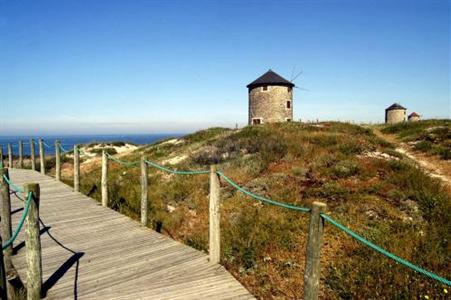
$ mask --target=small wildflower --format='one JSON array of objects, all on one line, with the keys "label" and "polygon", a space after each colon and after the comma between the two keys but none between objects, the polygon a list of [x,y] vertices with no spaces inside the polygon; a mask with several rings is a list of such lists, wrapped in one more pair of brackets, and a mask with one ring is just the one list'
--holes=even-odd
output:
[{"label": "small wildflower", "polygon": [[429,299],[429,296],[427,295],[424,296],[425,299]]},{"label": "small wildflower", "polygon": [[446,295],[448,292],[448,291],[445,287],[444,290],[443,290]]}]

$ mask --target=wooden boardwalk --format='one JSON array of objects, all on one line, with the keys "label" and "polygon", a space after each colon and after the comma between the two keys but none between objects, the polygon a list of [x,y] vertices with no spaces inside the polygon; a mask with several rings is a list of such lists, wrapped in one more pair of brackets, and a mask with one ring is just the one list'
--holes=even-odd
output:
[{"label": "wooden boardwalk", "polygon": [[[142,226],[137,222],[110,209],[102,207],[98,202],[82,194],[73,192],[70,187],[49,177],[30,170],[10,169],[11,180],[19,186],[27,182],[36,182],[40,184],[41,191],[40,215],[42,220],[41,233],[44,289],[48,299],[253,299],[252,295],[221,266],[208,262],[207,255]],[[13,263],[23,281],[26,280],[26,267],[23,229],[14,245],[17,253],[13,258]],[[12,195],[12,222],[15,229],[22,212],[23,203]]]}]

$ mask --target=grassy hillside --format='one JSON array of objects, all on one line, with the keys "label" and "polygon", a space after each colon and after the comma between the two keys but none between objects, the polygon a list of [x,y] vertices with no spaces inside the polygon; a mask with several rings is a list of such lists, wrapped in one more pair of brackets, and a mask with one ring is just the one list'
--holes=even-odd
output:
[{"label": "grassy hillside", "polygon": [[434,155],[439,155],[443,160],[451,160],[451,120],[445,119],[447,120],[427,120],[416,122],[410,122],[384,126],[381,132],[397,135],[402,141],[412,145],[414,149],[423,152]]},{"label": "grassy hillside", "polygon": [[[451,200],[449,194],[438,180],[431,178],[395,151],[393,146],[375,136],[370,130],[354,125],[339,123],[303,124],[297,123],[285,123],[244,128],[240,130],[214,128],[196,133],[177,140],[170,140],[142,147],[121,160],[137,160],[143,152],[150,160],[180,169],[208,169],[209,164],[219,164],[218,168],[239,184],[254,193],[281,201],[306,207],[315,199],[327,203],[331,216],[375,243],[412,262],[450,279]],[[309,215],[255,202],[223,182],[221,186],[221,218],[222,264],[257,297],[268,299],[298,299],[302,297],[305,248]],[[376,299],[407,299],[428,296],[432,299],[446,297],[444,287],[393,262],[361,245],[331,226],[326,225],[322,258],[321,297],[331,299],[369,298]],[[208,251],[208,175],[172,175],[150,168],[149,195],[150,222],[153,228],[200,250]],[[139,219],[140,195],[139,168],[127,168],[111,162],[110,191],[112,207],[135,219]],[[96,166],[82,177],[82,192],[100,200],[100,168]]]}]

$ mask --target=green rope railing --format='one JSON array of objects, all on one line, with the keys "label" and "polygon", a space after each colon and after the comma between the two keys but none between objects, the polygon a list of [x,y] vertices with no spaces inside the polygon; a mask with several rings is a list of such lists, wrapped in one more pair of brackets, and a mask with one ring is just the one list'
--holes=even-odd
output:
[{"label": "green rope railing", "polygon": [[161,165],[155,163],[151,161],[145,160],[146,164],[150,166],[154,167],[160,170],[174,174],[183,175],[192,175],[207,174],[211,172],[207,170],[180,170],[170,169]]},{"label": "green rope railing", "polygon": [[404,266],[409,268],[414,271],[419,273],[425,276],[440,282],[446,285],[451,286],[451,281],[437,275],[419,267],[397,256],[374,244],[343,225],[339,223],[326,214],[322,213],[321,216],[323,219],[349,235],[363,244],[374,250]]},{"label": "green rope railing", "polygon": [[14,184],[6,175],[3,175],[4,180],[7,182],[10,187],[15,192],[23,192],[23,189]]},{"label": "green rope railing", "polygon": [[59,147],[61,150],[62,151],[64,152],[62,153],[66,153],[71,151],[66,149],[60,144]]},{"label": "green rope railing", "polygon": [[310,209],[308,208],[298,206],[269,199],[255,194],[243,188],[233,181],[228,177],[221,172],[219,171],[216,173],[220,176],[228,183],[236,189],[252,198],[271,205],[282,207],[294,210],[304,212],[310,212]]},{"label": "green rope railing", "polygon": [[129,162],[123,161],[118,159],[111,155],[107,153],[106,154],[107,158],[115,162],[125,166],[127,167],[131,167],[135,166],[139,164],[139,161]]},{"label": "green rope railing", "polygon": [[2,245],[2,251],[6,250],[7,248],[11,246],[18,236],[24,224],[27,215],[29,210],[30,205],[32,201],[33,196],[32,192],[28,192],[27,199],[24,205],[24,210],[20,219],[18,225],[15,230],[10,239],[9,239],[3,244]]},{"label": "green rope railing", "polygon": [[44,141],[42,141],[43,145],[48,148],[51,149],[49,148],[53,148]]}]

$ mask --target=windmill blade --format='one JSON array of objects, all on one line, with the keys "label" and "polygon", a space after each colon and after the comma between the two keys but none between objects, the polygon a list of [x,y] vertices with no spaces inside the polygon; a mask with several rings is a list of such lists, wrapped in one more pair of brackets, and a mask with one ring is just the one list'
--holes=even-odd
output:
[{"label": "windmill blade", "polygon": [[302,70],[290,81],[292,82],[298,78],[302,73],[303,75],[303,70]]},{"label": "windmill blade", "polygon": [[290,78],[291,83],[294,79],[293,78],[296,67],[297,66],[293,66]]},{"label": "windmill blade", "polygon": [[300,89],[300,90],[310,92],[311,90],[303,88],[296,86],[295,87],[295,88]]}]

